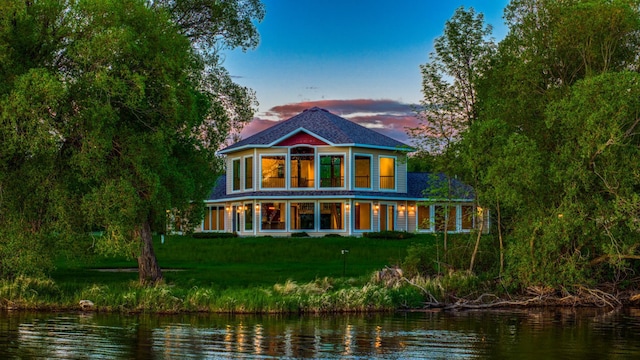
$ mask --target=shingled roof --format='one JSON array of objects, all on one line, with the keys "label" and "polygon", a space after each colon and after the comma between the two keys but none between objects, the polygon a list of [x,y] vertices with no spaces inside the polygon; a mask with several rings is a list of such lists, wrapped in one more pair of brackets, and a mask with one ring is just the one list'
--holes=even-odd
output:
[{"label": "shingled roof", "polygon": [[[447,196],[442,193],[446,190],[447,184],[447,179],[444,174],[440,174],[421,172],[409,172],[407,175],[407,193],[383,192],[352,190],[278,190],[247,192],[230,194],[226,194],[226,176],[220,176],[217,180],[207,200],[210,201],[220,201],[241,198],[286,197],[301,197],[316,196],[320,198],[329,196],[338,197],[355,197],[370,198],[374,197],[380,200],[389,199],[401,200],[442,199]],[[473,188],[452,177],[451,182],[451,198],[457,200],[473,200],[474,196]]]},{"label": "shingled roof", "polygon": [[306,132],[333,146],[351,146],[408,151],[415,150],[408,145],[331,113],[324,109],[313,107],[287,120],[279,122],[273,126],[238,142],[220,151],[221,154],[245,148],[270,147],[285,139],[302,131]]}]

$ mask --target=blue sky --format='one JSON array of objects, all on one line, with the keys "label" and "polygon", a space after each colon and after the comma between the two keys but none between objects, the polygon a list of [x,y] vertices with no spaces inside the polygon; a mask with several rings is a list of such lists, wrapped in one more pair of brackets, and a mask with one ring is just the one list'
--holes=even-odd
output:
[{"label": "blue sky", "polygon": [[265,20],[257,25],[261,38],[260,44],[255,50],[225,52],[224,65],[239,84],[255,89],[260,106],[255,119],[241,134],[245,137],[272,124],[276,120],[283,120],[308,107],[318,106],[407,143],[405,128],[415,122],[410,105],[418,103],[421,97],[421,78],[419,65],[427,62],[429,53],[433,51],[433,40],[442,34],[444,24],[459,6],[471,7],[485,15],[485,22],[494,26],[493,36],[498,40],[503,38],[506,31],[502,17],[507,0],[464,1],[398,0],[390,1],[372,0],[263,0],[266,10]]}]

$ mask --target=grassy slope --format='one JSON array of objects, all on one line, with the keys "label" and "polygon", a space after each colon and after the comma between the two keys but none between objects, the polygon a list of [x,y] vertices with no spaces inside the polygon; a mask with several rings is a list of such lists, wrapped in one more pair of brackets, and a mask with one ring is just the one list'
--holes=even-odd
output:
[{"label": "grassy slope", "polygon": [[[349,249],[346,259],[346,277],[367,277],[374,271],[389,265],[397,264],[405,257],[407,247],[412,243],[433,240],[427,237],[416,238],[405,240],[387,240],[360,238],[253,238],[199,239],[180,236],[166,237],[164,245],[155,239],[155,250],[161,267],[165,269],[180,269],[184,271],[165,271],[164,275],[167,283],[183,287],[190,286],[213,286],[219,288],[240,288],[258,285],[271,285],[284,282],[289,279],[301,283],[324,277],[342,277],[344,261],[341,249]],[[137,267],[135,260],[128,261],[123,258],[94,258],[83,263],[60,260],[57,271],[52,276],[58,284],[69,283],[79,286],[95,283],[104,284],[115,284],[137,279],[137,273],[107,273],[91,270],[97,268],[110,268]]]}]

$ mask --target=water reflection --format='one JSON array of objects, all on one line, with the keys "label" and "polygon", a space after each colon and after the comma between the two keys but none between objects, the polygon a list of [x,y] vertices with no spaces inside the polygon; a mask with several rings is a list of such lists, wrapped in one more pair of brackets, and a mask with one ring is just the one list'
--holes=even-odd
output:
[{"label": "water reflection", "polygon": [[443,359],[508,358],[532,359],[547,358],[583,358],[616,359],[640,358],[640,309],[613,311],[590,309],[542,310],[479,311],[446,313],[439,312],[325,316],[236,316],[202,315],[161,316],[153,315],[124,316],[107,314],[63,314],[0,313],[0,358],[45,358],[148,359],[195,358],[420,358]]}]

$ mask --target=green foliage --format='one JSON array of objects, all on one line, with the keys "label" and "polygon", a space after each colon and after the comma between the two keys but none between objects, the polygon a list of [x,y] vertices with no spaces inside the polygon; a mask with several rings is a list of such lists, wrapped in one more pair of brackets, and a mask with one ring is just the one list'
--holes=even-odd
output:
[{"label": "green foliage", "polygon": [[50,272],[53,268],[53,263],[51,255],[56,242],[54,236],[44,234],[37,232],[25,232],[23,226],[17,222],[10,222],[4,227],[0,227],[0,278],[13,279],[20,276],[34,277],[39,278]]},{"label": "green foliage", "polygon": [[291,234],[291,237],[297,237],[295,238],[304,237],[309,237],[309,234],[305,232],[295,232]]},{"label": "green foliage", "polygon": [[[456,272],[462,269],[467,269],[468,265],[475,243],[475,235],[469,234],[451,234],[449,237],[449,248],[446,259],[441,243],[437,237],[419,243],[415,242],[410,245],[407,249],[407,255],[403,260],[401,266],[407,278],[413,278],[419,276],[426,276],[445,275],[451,272]],[[495,237],[486,235],[481,238],[475,269],[480,273],[484,273],[490,276],[497,274],[498,261],[499,255]]]},{"label": "green foliage", "polygon": [[229,233],[223,232],[218,233],[216,232],[198,232],[200,233],[195,233],[191,234],[191,237],[198,239],[223,239],[232,238],[236,238],[239,236],[235,233]]},{"label": "green foliage", "polygon": [[440,273],[438,261],[440,256],[437,252],[437,248],[428,244],[412,244],[407,250],[407,255],[401,264],[405,275],[409,278],[413,278],[417,276],[421,276],[434,275]]},{"label": "green foliage", "polygon": [[0,298],[3,306],[27,308],[36,308],[39,302],[48,301],[58,301],[61,295],[61,291],[53,280],[40,277],[19,276],[11,280],[4,280],[0,281]]},{"label": "green foliage", "polygon": [[469,171],[475,169],[477,176],[476,189],[480,202],[491,208],[506,246],[505,279],[510,286],[522,287],[539,285],[559,287],[627,279],[637,270],[638,216],[638,192],[640,181],[638,174],[638,93],[637,56],[640,51],[640,7],[637,1],[554,1],[513,0],[504,12],[510,30],[477,85],[479,120],[466,131],[458,149]]},{"label": "green foliage", "polygon": [[[192,205],[208,195],[220,164],[215,152],[229,135],[239,131],[252,117],[255,97],[252,91],[234,83],[219,61],[218,49],[239,47],[246,49],[257,45],[258,35],[253,20],[263,20],[264,8],[258,0],[221,2],[210,0],[164,1],[125,0],[63,1],[51,0],[34,1],[8,0],[0,5],[0,135],[3,145],[0,151],[0,228],[26,235],[7,237],[8,232],[0,233],[0,241],[10,245],[7,249],[29,248],[31,239],[56,239],[56,248],[69,245],[72,239],[97,227],[107,235],[98,239],[96,249],[110,253],[121,253],[146,259],[145,264],[154,264],[150,229],[161,231],[166,228],[166,209],[176,210],[187,228],[200,221],[204,207]],[[29,260],[29,251],[17,251],[22,260],[0,259],[4,267],[0,276],[37,271],[22,266],[33,266],[45,272],[49,269]]]}]

